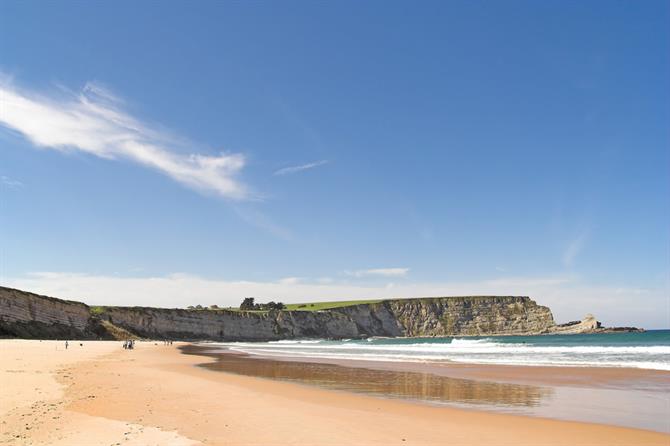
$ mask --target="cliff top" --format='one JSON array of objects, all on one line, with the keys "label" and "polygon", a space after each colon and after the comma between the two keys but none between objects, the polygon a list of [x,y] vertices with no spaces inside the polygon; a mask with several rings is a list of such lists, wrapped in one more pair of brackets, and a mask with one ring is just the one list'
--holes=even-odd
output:
[{"label": "cliff top", "polygon": [[[423,297],[399,298],[355,300],[341,301],[328,301],[286,304],[285,310],[290,311],[320,311],[359,305],[370,304],[375,304],[383,302],[412,301],[420,302],[433,301],[445,299],[484,299],[509,298],[529,300],[530,298],[526,296],[481,295],[472,295],[470,296],[445,296]],[[120,308],[143,310],[167,310],[169,308],[140,306],[125,307],[117,306],[105,306],[87,305],[81,302],[56,298],[7,287],[0,286],[0,293],[21,293],[33,296],[33,297],[45,299],[57,302],[87,306],[93,315],[98,315],[109,309]],[[241,311],[266,312],[269,310],[241,310],[235,307],[219,307],[215,308],[205,307],[196,309],[174,308],[179,310],[188,311]]]},{"label": "cliff top", "polygon": [[432,301],[446,299],[483,299],[506,298],[513,298],[530,299],[526,296],[514,296],[492,295],[472,295],[468,296],[446,296],[424,297],[400,298],[377,299],[367,300],[341,301],[314,302],[306,303],[286,304],[286,310],[299,311],[317,311],[366,304],[372,304],[391,301],[415,301],[419,302],[426,301]]},{"label": "cliff top", "polygon": [[78,301],[62,299],[44,295],[42,295],[26,291],[12,288],[8,287],[0,286],[0,293],[7,294],[15,293],[19,293],[41,299],[45,299],[54,302],[70,304],[88,306],[83,303]]},{"label": "cliff top", "polygon": [[[319,311],[323,311],[360,305],[372,305],[387,302],[434,302],[446,299],[486,300],[491,299],[520,299],[526,301],[531,299],[527,296],[482,295],[472,295],[470,296],[453,296],[398,298],[339,301],[314,302],[286,304],[282,311],[304,311],[308,312]],[[199,306],[199,308],[170,308],[135,306],[131,307],[109,306],[91,306],[91,311],[95,314],[103,313],[104,311],[119,308],[138,310],[139,311],[146,310],[163,311],[161,310],[200,311],[238,312],[251,313],[267,313],[274,310],[261,309],[247,310],[242,310],[237,307],[223,307]]]}]

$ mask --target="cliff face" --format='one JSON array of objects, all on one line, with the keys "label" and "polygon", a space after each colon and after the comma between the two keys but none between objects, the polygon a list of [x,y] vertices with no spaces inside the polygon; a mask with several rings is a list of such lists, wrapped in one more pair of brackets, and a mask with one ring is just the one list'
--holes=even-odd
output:
[{"label": "cliff face", "polygon": [[25,338],[41,338],[45,339],[62,338],[98,338],[96,331],[98,327],[92,323],[89,307],[85,304],[48,297],[8,288],[0,287],[0,336],[9,336]]},{"label": "cliff face", "polygon": [[346,314],[356,323],[361,333],[370,336],[458,336],[534,334],[546,333],[555,325],[550,309],[539,305],[528,297],[508,296],[469,296],[463,297],[405,299],[384,301],[379,303],[344,307],[333,310]]},{"label": "cliff face", "polygon": [[220,310],[214,311],[200,311],[173,309],[110,307],[99,316],[116,325],[145,337],[180,339],[200,339],[238,341],[260,341],[307,337],[322,337],[343,338],[358,337],[357,326],[348,318],[341,314],[329,312],[304,312],[294,311],[246,312]]},{"label": "cliff face", "polygon": [[94,311],[85,304],[47,297],[12,289],[0,287],[0,335],[7,336],[45,338],[111,338],[121,333],[129,333],[137,336],[151,338],[192,339],[236,341],[263,341],[296,338],[357,338],[371,336],[451,336],[536,334],[553,332],[557,328],[549,308],[538,305],[528,297],[508,296],[476,296],[387,300],[377,303],[356,305],[321,311],[286,311],[252,312],[221,310],[195,310],[130,307],[107,307]]}]

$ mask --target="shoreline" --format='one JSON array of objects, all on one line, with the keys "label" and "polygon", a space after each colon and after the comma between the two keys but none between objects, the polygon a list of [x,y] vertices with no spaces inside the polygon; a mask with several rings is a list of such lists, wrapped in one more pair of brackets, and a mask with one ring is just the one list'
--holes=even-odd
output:
[{"label": "shoreline", "polygon": [[395,371],[404,371],[425,372],[452,378],[464,378],[476,380],[492,380],[515,384],[576,385],[614,387],[624,384],[628,385],[633,381],[642,381],[654,385],[670,385],[670,371],[655,369],[604,366],[600,367],[567,365],[521,365],[486,363],[470,363],[451,361],[398,361],[327,358],[291,355],[272,355],[237,351],[215,343],[196,342],[188,344],[210,351],[215,350],[219,351],[227,350],[232,354],[270,360],[337,365],[348,367]]},{"label": "shoreline", "polygon": [[244,353],[219,347],[198,344],[181,347],[183,353],[211,358],[217,362],[201,364],[202,368],[241,375],[271,379],[328,389],[445,407],[512,414],[568,421],[582,421],[652,430],[670,434],[670,425],[664,414],[670,415],[670,407],[661,400],[670,390],[670,372],[629,368],[533,367],[447,363],[410,363],[355,360],[322,359],[270,356]]},{"label": "shoreline", "polygon": [[221,354],[238,356],[242,358],[295,363],[332,365],[344,367],[399,372],[413,372],[428,373],[449,378],[474,380],[475,381],[494,381],[500,383],[587,387],[624,388],[636,383],[646,383],[641,388],[670,386],[670,371],[629,367],[549,366],[526,366],[499,364],[418,361],[414,362],[304,357],[254,354],[230,350],[224,352],[225,348],[218,347],[217,351],[213,351],[205,344],[194,342],[179,346],[181,353],[204,357],[217,357]]},{"label": "shoreline", "polygon": [[197,365],[213,362],[200,356],[182,354],[176,347],[189,344],[163,345],[159,342],[138,342],[135,351],[124,351],[120,342],[83,341],[83,348],[76,343],[67,353],[54,349],[55,341],[0,341],[0,370],[2,382],[10,384],[0,390],[0,413],[3,419],[0,444],[190,444],[267,444],[288,445],[315,444],[332,445],[345,444],[368,445],[410,444],[507,445],[668,445],[670,435],[644,430],[578,422],[571,422],[428,405],[341,392],[267,379],[211,371]]}]

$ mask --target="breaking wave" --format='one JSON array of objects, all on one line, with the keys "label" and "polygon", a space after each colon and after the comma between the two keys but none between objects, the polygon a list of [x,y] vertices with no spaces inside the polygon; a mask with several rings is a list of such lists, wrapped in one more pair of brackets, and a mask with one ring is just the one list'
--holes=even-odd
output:
[{"label": "breaking wave", "polygon": [[670,370],[670,332],[651,335],[647,333],[615,335],[531,336],[518,337],[454,338],[372,338],[364,340],[287,340],[259,343],[234,343],[218,344],[233,350],[255,355],[350,360],[415,362],[451,362],[539,366],[543,365],[562,366],[627,367],[662,370]]}]

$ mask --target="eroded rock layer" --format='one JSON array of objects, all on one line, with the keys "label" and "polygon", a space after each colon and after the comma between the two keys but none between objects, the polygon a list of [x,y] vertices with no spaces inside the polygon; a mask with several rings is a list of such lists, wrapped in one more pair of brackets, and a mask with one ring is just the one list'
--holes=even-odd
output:
[{"label": "eroded rock layer", "polygon": [[0,336],[8,336],[24,338],[41,338],[45,339],[56,338],[93,338],[97,337],[96,328],[92,324],[90,308],[86,305],[78,302],[62,300],[4,287],[0,287]]}]

